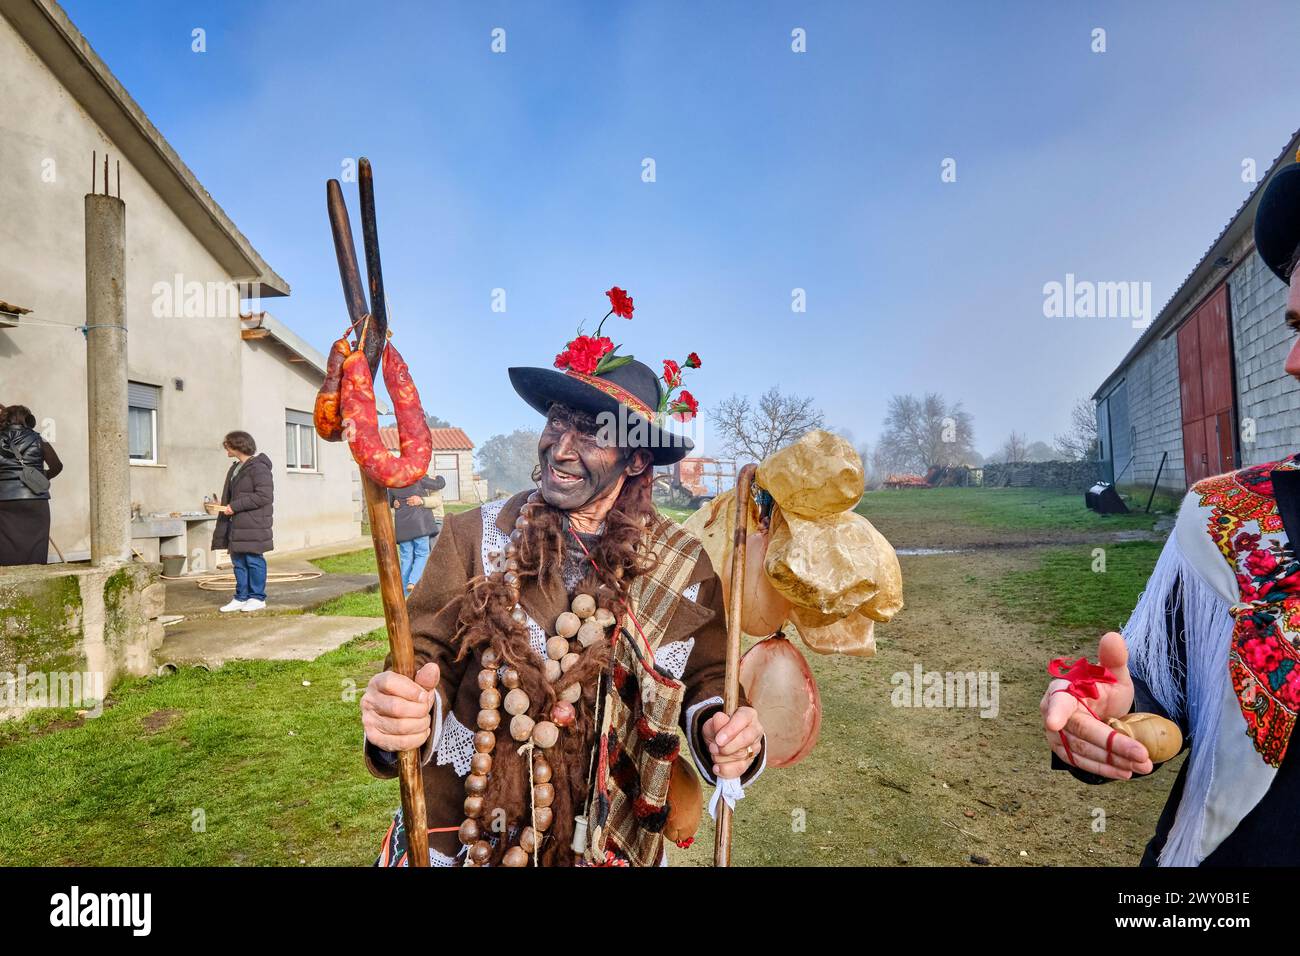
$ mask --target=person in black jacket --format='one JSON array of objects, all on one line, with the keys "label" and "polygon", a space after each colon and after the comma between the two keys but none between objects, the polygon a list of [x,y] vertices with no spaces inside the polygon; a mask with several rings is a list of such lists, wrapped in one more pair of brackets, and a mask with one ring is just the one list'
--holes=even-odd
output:
[{"label": "person in black jacket", "polygon": [[34,428],[36,418],[26,406],[12,405],[4,408],[0,416],[0,566],[47,563],[49,550],[50,508],[49,480],[61,473],[63,466],[53,449]]},{"label": "person in black jacket", "polygon": [[229,551],[236,581],[236,596],[219,610],[223,612],[263,610],[266,606],[266,564],[264,553],[274,548],[272,534],[274,487],[271,461],[265,453],[257,453],[254,439],[247,432],[233,431],[226,435],[222,445],[228,456],[235,459],[226,476],[220,502],[223,507],[218,517],[212,540],[212,550],[224,549]]},{"label": "person in black jacket", "polygon": [[426,475],[410,486],[388,490],[388,502],[394,510],[395,531],[404,593],[409,595],[422,575],[430,553],[432,536],[436,534],[433,504],[441,504],[440,488],[446,484],[442,476],[432,479]]}]

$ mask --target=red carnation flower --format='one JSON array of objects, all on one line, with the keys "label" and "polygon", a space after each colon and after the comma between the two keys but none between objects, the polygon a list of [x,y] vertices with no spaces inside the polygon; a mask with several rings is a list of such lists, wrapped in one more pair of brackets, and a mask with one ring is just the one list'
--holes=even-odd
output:
[{"label": "red carnation flower", "polygon": [[695,368],[697,369],[701,367],[701,360],[696,352],[691,352],[688,356],[685,362],[686,367],[691,368]]},{"label": "red carnation flower", "polygon": [[616,286],[605,292],[610,300],[613,313],[619,316],[630,320],[633,316],[634,307],[632,297],[624,290]]},{"label": "red carnation flower", "polygon": [[590,374],[594,372],[602,357],[614,348],[612,340],[606,337],[599,338],[582,335],[569,342],[565,351],[556,356],[555,367],[562,369],[568,368],[581,373]]},{"label": "red carnation flower", "polygon": [[681,369],[675,361],[671,360],[664,360],[663,363],[664,370],[663,375],[663,379],[668,386],[670,390],[677,387],[681,384]]},{"label": "red carnation flower", "polygon": [[678,421],[687,422],[698,413],[699,406],[698,402],[689,391],[682,390],[670,410]]}]

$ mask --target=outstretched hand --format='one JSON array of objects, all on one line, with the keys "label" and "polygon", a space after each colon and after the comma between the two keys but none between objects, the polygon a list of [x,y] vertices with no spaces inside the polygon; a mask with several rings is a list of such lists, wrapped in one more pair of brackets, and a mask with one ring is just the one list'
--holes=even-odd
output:
[{"label": "outstretched hand", "polygon": [[1081,701],[1063,691],[1071,685],[1060,678],[1051,682],[1040,704],[1046,738],[1051,748],[1060,758],[1082,770],[1113,779],[1129,779],[1134,774],[1148,774],[1154,769],[1146,748],[1137,741],[1121,733],[1114,733],[1105,721],[1112,717],[1121,717],[1131,710],[1134,698],[1133,682],[1127,667],[1128,652],[1123,636],[1110,631],[1099,642],[1098,661],[1117,678],[1114,684],[1097,683],[1099,698],[1086,702],[1097,716],[1093,717]]}]

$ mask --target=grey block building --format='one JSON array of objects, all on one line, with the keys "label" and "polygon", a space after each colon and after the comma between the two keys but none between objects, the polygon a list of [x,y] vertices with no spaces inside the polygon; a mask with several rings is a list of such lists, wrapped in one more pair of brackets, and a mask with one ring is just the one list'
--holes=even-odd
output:
[{"label": "grey block building", "polygon": [[1265,184],[1278,169],[1296,160],[1300,132],[1296,133],[1182,284],[1095,394],[1103,475],[1123,488],[1150,488],[1158,475],[1161,488],[1178,494],[1203,477],[1285,457],[1300,450],[1300,387],[1282,369],[1295,335],[1283,320],[1287,290],[1268,269],[1253,247],[1254,214]]}]

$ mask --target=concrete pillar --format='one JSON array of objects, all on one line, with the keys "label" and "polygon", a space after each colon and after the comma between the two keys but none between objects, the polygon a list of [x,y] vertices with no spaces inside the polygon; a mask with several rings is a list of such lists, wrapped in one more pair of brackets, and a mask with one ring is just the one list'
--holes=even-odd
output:
[{"label": "concrete pillar", "polygon": [[131,500],[127,430],[128,407],[127,386],[127,343],[125,301],[125,204],[118,198],[100,194],[85,195],[85,231],[87,382],[90,478],[91,564],[99,566],[130,560],[130,514]]}]

